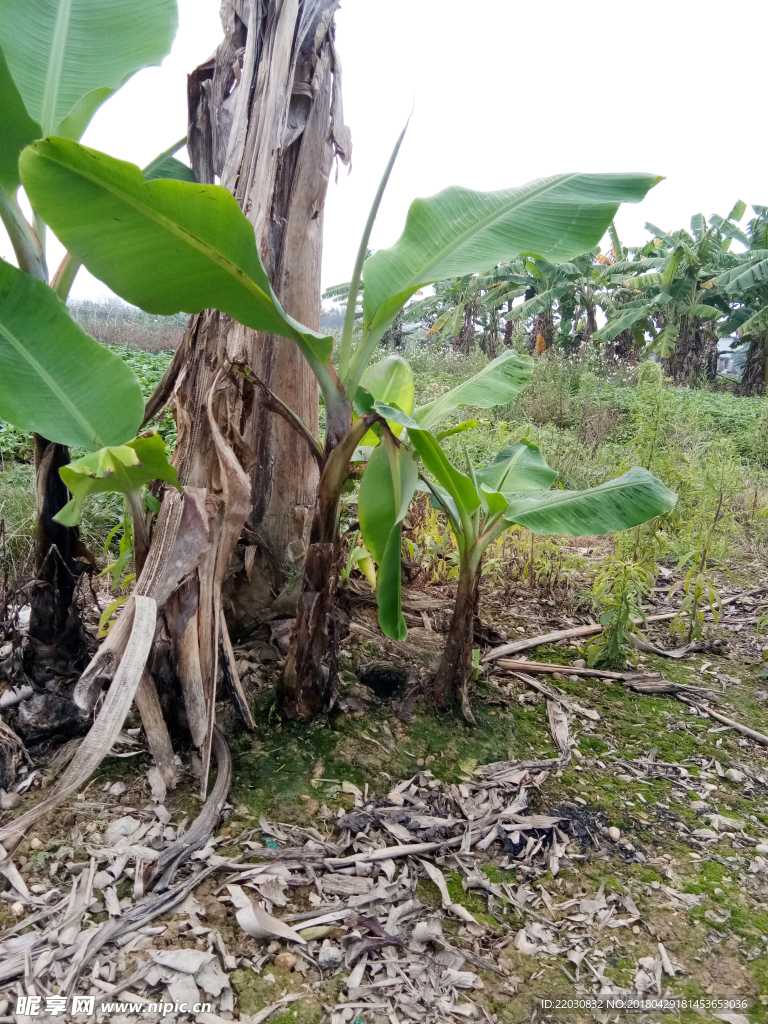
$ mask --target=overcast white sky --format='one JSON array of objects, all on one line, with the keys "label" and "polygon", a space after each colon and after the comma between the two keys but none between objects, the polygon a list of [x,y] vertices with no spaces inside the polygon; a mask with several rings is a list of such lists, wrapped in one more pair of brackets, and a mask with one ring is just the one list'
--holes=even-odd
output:
[{"label": "overcast white sky", "polygon": [[[760,54],[768,21],[768,6],[760,0],[673,0],[649,6],[565,0],[531,3],[500,0],[344,0],[337,16],[337,41],[343,65],[345,115],[353,136],[353,171],[331,184],[326,209],[323,284],[347,281],[371,198],[394,141],[414,105],[414,115],[372,237],[372,247],[389,246],[400,235],[410,201],[454,183],[481,190],[500,189],[557,172],[642,170],[667,175],[640,206],[623,206],[616,220],[625,245],[646,241],[643,224],[648,219],[666,230],[687,225],[693,212],[726,214],[736,199],[767,204],[764,61]],[[217,0],[180,0],[180,28],[173,50],[161,68],[142,71],[97,114],[83,142],[142,165],[186,132],[185,73],[210,55],[221,38]],[[106,289],[81,271],[73,295],[98,298]]]}]

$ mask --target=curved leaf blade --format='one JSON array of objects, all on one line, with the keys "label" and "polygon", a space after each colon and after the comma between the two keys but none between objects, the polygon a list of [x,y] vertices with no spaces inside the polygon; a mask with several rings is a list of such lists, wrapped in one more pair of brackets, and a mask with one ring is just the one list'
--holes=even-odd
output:
[{"label": "curved leaf blade", "polygon": [[402,523],[397,523],[391,532],[387,545],[378,569],[376,594],[379,613],[379,624],[385,635],[391,639],[403,642],[407,637],[407,627],[402,611],[402,574],[401,553]]},{"label": "curved leaf blade", "polygon": [[533,371],[533,359],[508,349],[467,381],[414,411],[413,418],[422,429],[429,429],[441,421],[459,406],[470,406],[480,408],[489,408],[510,402],[527,384]]},{"label": "curved leaf blade", "polygon": [[572,537],[623,531],[642,524],[669,511],[677,503],[677,495],[666,487],[660,480],[643,468],[635,467],[621,477],[585,491],[552,491],[514,495],[509,495],[509,506],[504,516],[505,521],[519,524],[540,535],[568,534]]},{"label": "curved leaf blade", "polygon": [[377,400],[396,406],[409,416],[412,412],[415,390],[412,371],[408,362],[400,356],[391,355],[367,367],[361,377],[360,386],[364,388]]},{"label": "curved leaf blade", "polygon": [[254,230],[230,192],[222,187],[163,178],[147,181],[138,167],[60,137],[39,141],[26,149],[20,159],[21,177],[31,202],[73,256],[125,300],[155,314],[197,313],[207,308],[218,308],[248,327],[295,340],[315,369],[326,373],[333,339],[310,330],[285,313],[275,296],[257,251]]},{"label": "curved leaf blade", "polygon": [[364,264],[364,321],[366,330],[377,331],[392,318],[412,294],[424,285],[480,271],[525,252],[533,252],[552,262],[562,262],[587,251],[600,241],[622,202],[639,202],[661,178],[647,174],[583,174],[573,173],[534,181],[515,189],[484,193],[457,187],[448,188],[430,198],[414,200],[409,210],[403,234],[391,249],[376,251]]},{"label": "curved leaf blade", "polygon": [[[381,445],[372,452],[361,481],[358,502],[360,529],[366,546],[379,566],[377,581],[377,600],[379,608],[379,621],[384,634],[393,639],[403,640],[408,633],[401,609],[401,523],[406,513],[418,481],[417,467],[411,455],[402,447],[397,447],[394,465],[386,445]],[[394,473],[398,474],[397,488],[399,495],[395,491]]]},{"label": "curved leaf blade", "polygon": [[[392,355],[366,368],[361,378],[360,387],[369,393],[374,399],[398,408],[408,415],[412,412],[415,392],[412,370],[409,363],[400,356]],[[372,431],[368,431],[362,440],[361,445],[377,445],[380,438]],[[400,436],[403,430],[403,425],[391,420],[390,428],[396,436]]]},{"label": "curved leaf blade", "polygon": [[714,278],[713,285],[717,288],[735,295],[745,292],[752,288],[760,287],[768,283],[768,259],[752,259],[745,265],[737,266]]},{"label": "curved leaf blade", "polygon": [[127,493],[131,491],[137,491],[145,484],[153,480],[162,480],[181,490],[175,467],[168,461],[165,443],[159,432],[154,431],[143,434],[121,446],[105,447],[70,463],[60,469],[60,476],[72,495],[72,499],[54,518],[65,525],[74,526],[79,522],[84,498],[91,494],[109,492]]},{"label": "curved leaf blade", "polygon": [[22,150],[41,135],[40,126],[29,116],[8,68],[3,52],[0,49],[0,185],[9,195],[13,195],[19,187],[20,181],[18,166],[19,156]]},{"label": "curved leaf blade", "polygon": [[143,171],[147,181],[163,178],[170,178],[176,180],[185,181],[196,183],[196,179],[191,168],[173,156],[167,156],[162,160],[151,165]]},{"label": "curved leaf blade", "polygon": [[87,449],[122,443],[136,434],[144,415],[144,403],[137,375],[125,362],[86,334],[70,316],[64,304],[44,282],[0,260],[0,416],[20,429],[37,432],[58,443],[79,446]]},{"label": "curved leaf blade", "polygon": [[56,134],[76,141],[81,138],[99,107],[117,91],[115,88],[103,87],[93,90],[85,95],[75,106],[71,112],[63,119],[56,129]]},{"label": "curved leaf blade", "polygon": [[479,485],[506,494],[535,490],[548,490],[558,477],[558,473],[549,467],[535,444],[524,440],[517,440],[501,451],[488,466],[476,470],[476,478]]},{"label": "curved leaf blade", "polygon": [[41,125],[43,135],[51,134],[88,94],[100,89],[116,90],[131,75],[143,67],[160,64],[169,51],[178,25],[177,0],[52,0],[21,3],[16,0],[0,0],[0,40],[12,75],[30,116]]},{"label": "curved leaf blade", "polygon": [[481,501],[478,491],[470,477],[456,469],[448,459],[434,436],[427,431],[410,428],[408,437],[413,447],[420,457],[425,467],[448,493],[455,503],[461,521],[480,507]]}]

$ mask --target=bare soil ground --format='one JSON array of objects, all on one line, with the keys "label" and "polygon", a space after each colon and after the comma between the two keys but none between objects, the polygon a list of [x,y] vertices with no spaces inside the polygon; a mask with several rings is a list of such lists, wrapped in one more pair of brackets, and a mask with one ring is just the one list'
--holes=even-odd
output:
[{"label": "bare soil ground", "polygon": [[[471,697],[477,728],[455,715],[437,716],[424,685],[439,656],[451,589],[425,586],[410,591],[408,642],[396,645],[382,638],[372,605],[359,597],[352,605],[349,637],[342,643],[340,702],[327,716],[307,726],[281,722],[273,709],[273,691],[284,635],[243,637],[235,653],[259,723],[254,733],[242,732],[225,700],[218,715],[234,756],[228,809],[207,855],[227,862],[195,885],[193,896],[87,966],[92,992],[103,993],[166,950],[211,951],[227,977],[208,1016],[167,1012],[164,1021],[260,1020],[267,1006],[278,1024],[319,1022],[385,1024],[413,1020],[568,1021],[626,1019],[623,1014],[567,1004],[607,990],[649,994],[676,993],[700,1002],[694,1010],[635,1013],[634,1021],[768,1021],[768,748],[668,695],[644,696],[614,681],[574,676],[567,666],[582,656],[579,640],[527,650],[529,660],[563,665],[557,676],[540,676],[564,701],[596,714],[566,713],[570,754],[563,757],[553,737],[547,699],[518,678],[492,670],[479,674]],[[105,761],[85,789],[29,835],[14,860],[37,903],[18,907],[10,879],[0,901],[0,951],[11,956],[8,940],[36,930],[24,923],[45,902],[63,898],[94,857],[99,875],[80,927],[86,931],[116,916],[111,889],[125,915],[139,901],[130,867],[113,884],[103,872],[113,859],[115,821],[138,820],[157,848],[199,810],[196,755],[178,747],[180,783],[157,800],[137,719],[128,721],[122,749]],[[233,863],[244,856],[250,868],[297,846],[333,846],[341,859],[381,846],[423,841],[427,828],[401,816],[403,833],[380,824],[399,804],[392,791],[407,779],[405,806],[460,821],[437,839],[493,824],[488,801],[498,792],[503,805],[525,792],[524,816],[548,816],[561,821],[529,832],[503,828],[481,849],[476,838],[420,857],[395,856],[391,877],[353,868],[347,893],[330,889],[320,868],[294,870],[293,880],[266,891]],[[638,667],[712,692],[707,705],[761,733],[768,733],[768,670],[753,599],[744,598],[706,628],[710,649],[678,661],[641,653]],[[535,636],[587,621],[564,595],[520,587],[482,588],[481,616],[494,640]],[[299,929],[329,904],[345,912],[309,938],[309,960],[291,938],[247,935],[226,882],[233,878],[276,917]],[[442,938],[419,943],[409,931],[399,947],[372,943],[377,929],[398,928],[395,908],[415,899],[422,921],[439,920]],[[61,754],[52,753],[20,770],[32,782],[3,818],[20,813],[41,797],[60,767]],[[546,763],[513,784],[488,784],[482,767],[502,762]],[[763,566],[746,562],[722,581],[722,594],[751,591],[764,581]],[[0,1019],[11,1020],[20,984],[34,984],[29,972],[0,984]],[[362,893],[369,879],[391,888],[378,905],[349,903],[355,883]],[[130,988],[149,1000],[170,985],[158,970]],[[445,1004],[434,986],[433,964],[470,976],[445,985]],[[749,1007],[716,1008],[709,1014],[707,999],[736,996]],[[663,623],[646,635],[661,648],[674,646]],[[363,971],[348,953],[363,939],[368,942]],[[112,1014],[113,1021],[160,1020],[160,1015]],[[426,863],[442,875],[447,901]],[[542,1010],[541,997],[567,1001]],[[663,611],[667,586],[655,595]],[[542,843],[526,847],[526,833]]]}]

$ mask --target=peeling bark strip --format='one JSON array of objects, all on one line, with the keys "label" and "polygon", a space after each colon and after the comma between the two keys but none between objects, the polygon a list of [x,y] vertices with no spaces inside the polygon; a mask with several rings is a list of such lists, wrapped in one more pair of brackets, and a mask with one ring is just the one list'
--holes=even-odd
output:
[{"label": "peeling bark strip", "polygon": [[[334,16],[339,0],[224,0],[221,13],[226,37],[210,60],[196,69],[189,78],[189,150],[197,180],[212,182],[215,175],[235,196],[254,227],[261,257],[276,293],[286,311],[311,328],[319,329],[323,207],[334,155],[348,164],[351,147],[349,133],[343,124],[340,67],[334,44]],[[289,425],[273,415],[259,390],[241,380],[230,397],[227,420],[217,420],[251,481],[246,540],[239,544],[233,565],[236,572],[227,592],[227,611],[240,621],[250,621],[270,606],[287,584],[299,582],[307,544],[318,476],[313,457],[297,444]],[[239,362],[251,366],[258,378],[318,433],[318,392],[316,380],[297,348],[283,339],[254,332],[223,317],[215,332],[195,333],[194,324],[175,363],[177,375],[191,360],[215,367]],[[197,370],[193,369],[186,381],[177,376],[177,401],[196,421],[188,400]],[[190,455],[204,467],[207,459],[205,450]],[[255,560],[245,558],[245,546],[255,547]]]},{"label": "peeling bark strip", "polygon": [[[121,729],[142,676],[154,634],[156,618],[156,603],[152,598],[136,595],[131,597],[123,618],[130,623],[129,634],[120,663],[100,712],[88,735],[78,749],[53,793],[39,804],[0,830],[0,842],[9,850],[16,846],[31,825],[74,793],[88,778],[109,752]],[[0,859],[5,858],[5,852],[0,845]]]}]

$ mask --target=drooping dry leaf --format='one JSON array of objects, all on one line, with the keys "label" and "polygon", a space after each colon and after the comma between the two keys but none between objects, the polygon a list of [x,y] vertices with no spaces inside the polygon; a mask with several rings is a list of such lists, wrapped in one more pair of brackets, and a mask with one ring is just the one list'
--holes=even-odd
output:
[{"label": "drooping dry leaf", "polygon": [[148,951],[152,961],[171,970],[187,974],[195,975],[208,963],[214,958],[214,954],[204,951],[186,948],[184,949],[164,949],[160,950],[152,949]]},{"label": "drooping dry leaf", "polygon": [[249,902],[249,906],[240,908],[236,913],[236,918],[241,928],[250,936],[261,939],[272,938],[286,939],[301,944],[306,944],[306,940],[297,932],[286,924],[269,914],[260,907]]},{"label": "drooping dry leaf", "polygon": [[446,881],[440,869],[430,862],[426,860],[419,858],[419,862],[423,867],[432,882],[438,887],[441,897],[443,909],[447,909],[451,906],[453,902],[449,894]]}]

